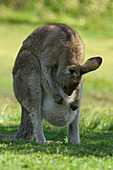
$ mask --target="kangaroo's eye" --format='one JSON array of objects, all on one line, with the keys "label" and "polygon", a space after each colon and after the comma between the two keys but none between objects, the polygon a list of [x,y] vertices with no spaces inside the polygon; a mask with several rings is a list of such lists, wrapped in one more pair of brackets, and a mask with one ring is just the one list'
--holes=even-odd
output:
[{"label": "kangaroo's eye", "polygon": [[74,76],[79,76],[80,74],[78,70],[77,71],[76,67],[70,66],[70,68],[69,66],[67,70],[68,72],[69,73]]}]

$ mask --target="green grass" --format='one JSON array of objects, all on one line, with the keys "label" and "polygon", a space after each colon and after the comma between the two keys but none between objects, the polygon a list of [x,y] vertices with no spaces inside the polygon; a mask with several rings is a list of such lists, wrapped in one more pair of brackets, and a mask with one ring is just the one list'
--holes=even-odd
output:
[{"label": "green grass", "polygon": [[[99,55],[103,57],[103,63],[101,67],[96,71],[88,74],[84,76],[84,85],[82,102],[80,120],[80,129],[81,145],[70,145],[66,144],[67,138],[67,127],[63,128],[57,128],[50,125],[43,121],[44,132],[47,140],[52,140],[56,142],[48,145],[36,145],[35,140],[33,142],[25,141],[9,141],[0,139],[0,170],[9,169],[65,169],[80,170],[84,169],[91,170],[96,169],[100,170],[113,169],[113,101],[113,68],[113,61],[112,57],[113,52],[112,47],[113,41],[112,37],[106,35],[109,33],[103,34],[99,34],[98,29],[97,31],[84,29],[79,28],[74,25],[72,27],[78,31],[85,45],[85,60],[90,57]],[[39,24],[18,24],[2,22],[0,25],[0,133],[9,135],[14,134],[17,130],[19,126],[21,114],[20,107],[15,98],[13,92],[12,68],[17,54],[21,46],[22,42]],[[66,20],[65,24],[68,24],[68,20]]]}]

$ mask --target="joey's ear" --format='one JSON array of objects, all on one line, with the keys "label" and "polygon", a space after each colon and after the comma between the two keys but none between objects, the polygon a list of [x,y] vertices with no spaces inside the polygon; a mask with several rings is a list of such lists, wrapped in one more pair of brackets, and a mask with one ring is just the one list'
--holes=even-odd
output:
[{"label": "joey's ear", "polygon": [[80,66],[80,70],[81,74],[84,74],[94,70],[98,69],[102,62],[102,58],[100,57],[95,57],[88,59],[84,64]]}]

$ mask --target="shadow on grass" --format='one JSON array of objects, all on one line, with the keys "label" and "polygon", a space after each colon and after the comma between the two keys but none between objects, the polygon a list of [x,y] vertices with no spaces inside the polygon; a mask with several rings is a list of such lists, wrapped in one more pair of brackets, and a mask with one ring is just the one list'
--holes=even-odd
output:
[{"label": "shadow on grass", "polygon": [[4,126],[0,125],[0,134],[8,135],[12,135],[16,133],[18,129],[18,126]]},{"label": "shadow on grass", "polygon": [[[7,151],[16,153],[21,154],[31,154],[40,152],[40,154],[59,154],[69,156],[78,156],[76,157],[91,156],[102,157],[109,156],[113,156],[113,132],[107,131],[109,132],[99,132],[82,130],[80,133],[81,140],[81,144],[80,145],[70,144],[66,144],[65,140],[67,133],[66,135],[67,128],[55,128],[50,126],[44,128],[45,135],[47,139],[55,141],[54,143],[51,143],[47,145],[45,144],[36,144],[35,140],[31,141],[22,141],[24,140],[15,141],[0,139],[0,152],[2,153]],[[4,132],[4,134],[8,134],[10,135],[15,134],[18,128],[18,126],[14,126],[6,127],[0,126],[0,132]]]}]

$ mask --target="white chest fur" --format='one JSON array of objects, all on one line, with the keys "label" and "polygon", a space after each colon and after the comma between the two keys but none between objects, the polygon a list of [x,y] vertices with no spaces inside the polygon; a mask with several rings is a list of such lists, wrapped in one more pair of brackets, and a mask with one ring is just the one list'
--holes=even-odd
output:
[{"label": "white chest fur", "polygon": [[54,102],[54,100],[52,96],[46,94],[43,101],[42,106],[42,115],[45,120],[49,123],[55,126],[59,126],[58,127],[67,125],[71,123],[76,115],[77,112],[76,111],[72,111],[72,109],[70,107],[69,103],[67,101],[63,100],[63,103],[60,105]]}]

